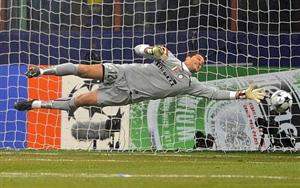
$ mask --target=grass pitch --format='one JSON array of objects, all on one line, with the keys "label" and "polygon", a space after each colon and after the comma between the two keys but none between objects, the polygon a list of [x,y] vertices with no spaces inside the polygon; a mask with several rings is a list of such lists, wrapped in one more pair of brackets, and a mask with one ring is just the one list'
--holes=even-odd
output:
[{"label": "grass pitch", "polygon": [[147,188],[153,187],[157,188],[176,187],[180,188],[195,187],[228,187],[232,188],[241,187],[285,187],[300,187],[300,153],[260,153],[256,152],[240,153],[206,152],[178,153],[159,153],[117,152],[59,151],[14,151],[0,150],[0,187],[20,187],[24,188],[29,187],[49,187],[53,188],[66,187],[79,188],[92,187],[105,187],[109,188],[118,187],[140,187]]}]

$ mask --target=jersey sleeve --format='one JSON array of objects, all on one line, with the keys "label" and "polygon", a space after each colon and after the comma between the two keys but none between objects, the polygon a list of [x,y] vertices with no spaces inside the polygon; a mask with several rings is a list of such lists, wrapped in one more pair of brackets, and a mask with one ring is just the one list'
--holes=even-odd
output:
[{"label": "jersey sleeve", "polygon": [[135,49],[135,53],[140,56],[151,59],[153,59],[153,58],[152,56],[145,53],[145,49],[148,47],[151,47],[147,44],[141,44],[136,46],[135,45],[134,51]]},{"label": "jersey sleeve", "polygon": [[211,99],[221,100],[225,100],[236,99],[235,94],[236,96],[236,91],[222,90],[214,86],[198,81],[196,78],[192,77],[191,79],[191,83],[187,93],[194,96],[200,96],[205,97]]}]

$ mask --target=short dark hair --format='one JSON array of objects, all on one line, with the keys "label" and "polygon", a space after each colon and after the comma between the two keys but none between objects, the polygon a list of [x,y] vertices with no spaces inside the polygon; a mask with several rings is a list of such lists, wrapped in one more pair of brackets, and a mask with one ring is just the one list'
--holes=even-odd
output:
[{"label": "short dark hair", "polygon": [[189,57],[193,57],[195,55],[199,55],[203,57],[205,63],[207,59],[207,58],[203,53],[196,51],[190,51],[192,52],[188,52],[187,56]]}]

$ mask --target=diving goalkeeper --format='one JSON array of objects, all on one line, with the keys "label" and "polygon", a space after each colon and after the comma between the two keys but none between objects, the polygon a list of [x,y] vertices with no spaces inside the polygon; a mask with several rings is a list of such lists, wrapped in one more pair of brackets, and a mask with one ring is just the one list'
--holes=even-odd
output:
[{"label": "diving goalkeeper", "polygon": [[25,75],[29,78],[45,75],[54,75],[58,76],[75,75],[82,78],[97,79],[102,81],[98,89],[78,96],[55,99],[56,100],[44,101],[38,100],[20,101],[15,104],[15,109],[23,111],[38,108],[69,110],[74,110],[79,107],[86,106],[101,106],[99,107],[125,105],[138,102],[145,100],[151,100],[177,96],[178,95],[187,95],[200,96],[212,99],[221,100],[249,99],[258,102],[264,98],[265,93],[263,88],[256,88],[251,84],[247,89],[236,91],[221,90],[216,87],[200,82],[197,78],[192,77],[192,73],[200,71],[206,60],[203,55],[196,53],[188,53],[183,63],[178,59],[166,48],[162,46],[150,46],[145,44],[141,44],[135,47],[135,53],[144,57],[154,59],[153,63],[149,64],[124,64],[120,65],[111,63],[96,64],[90,65],[67,63],[50,67],[44,69],[35,67],[30,69]]}]

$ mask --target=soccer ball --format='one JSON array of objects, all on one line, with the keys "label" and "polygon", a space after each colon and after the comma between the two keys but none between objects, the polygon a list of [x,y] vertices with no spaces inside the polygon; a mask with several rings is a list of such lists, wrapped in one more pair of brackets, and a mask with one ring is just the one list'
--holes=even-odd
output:
[{"label": "soccer ball", "polygon": [[287,111],[292,105],[293,100],[291,94],[283,90],[277,90],[277,91],[273,93],[270,99],[271,105],[272,108],[276,111],[281,113]]}]

